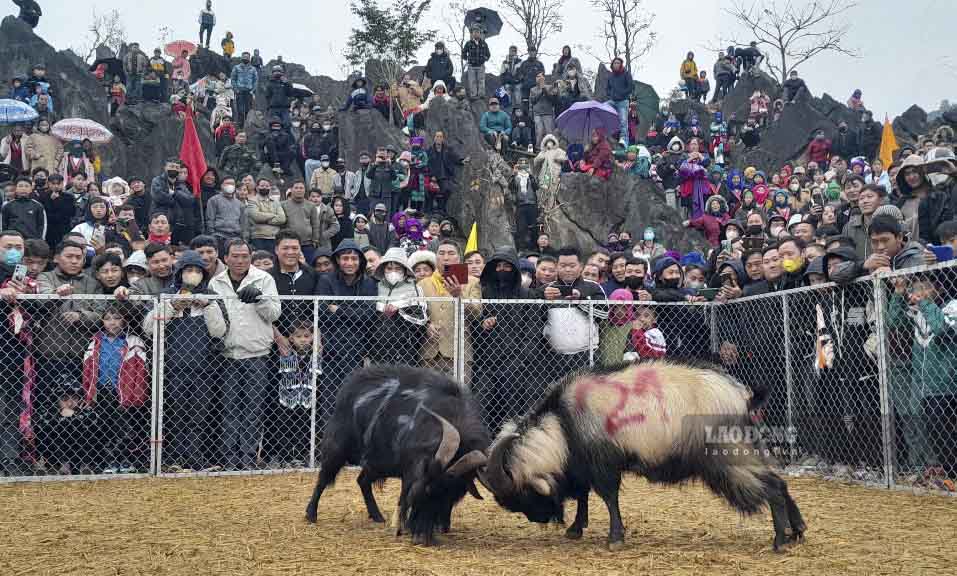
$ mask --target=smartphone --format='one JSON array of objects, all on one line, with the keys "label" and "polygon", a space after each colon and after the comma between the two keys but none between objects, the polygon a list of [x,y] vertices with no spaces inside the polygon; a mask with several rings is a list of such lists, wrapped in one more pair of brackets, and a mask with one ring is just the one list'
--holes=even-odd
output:
[{"label": "smartphone", "polygon": [[697,290],[697,295],[704,297],[708,301],[713,301],[721,289],[718,288],[706,288]]},{"label": "smartphone", "polygon": [[733,253],[732,252],[732,242],[728,240],[725,240],[721,242],[721,246],[722,252],[729,254]]},{"label": "smartphone", "polygon": [[812,201],[813,205],[818,206],[824,206],[824,202],[823,195],[819,193],[812,195]]},{"label": "smartphone", "polygon": [[559,285],[555,286],[560,292],[562,298],[565,298],[571,296],[573,292],[573,287],[570,285]]},{"label": "smartphone", "polygon": [[933,252],[938,262],[946,262],[954,259],[954,252],[953,247],[946,245],[941,246],[927,245],[928,249]]},{"label": "smartphone", "polygon": [[23,283],[26,278],[28,274],[28,267],[22,264],[18,264],[15,268],[11,280],[19,283]]},{"label": "smartphone", "polygon": [[744,249],[748,251],[759,250],[763,249],[764,243],[764,239],[761,237],[745,237],[742,241]]},{"label": "smartphone", "polygon": [[463,286],[468,283],[468,266],[465,264],[454,264],[450,265],[446,265],[444,269],[443,278],[455,278],[456,281]]}]

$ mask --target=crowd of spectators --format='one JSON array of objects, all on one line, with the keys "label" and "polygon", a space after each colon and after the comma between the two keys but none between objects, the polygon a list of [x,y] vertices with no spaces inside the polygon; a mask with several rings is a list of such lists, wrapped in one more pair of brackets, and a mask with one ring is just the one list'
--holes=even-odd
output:
[{"label": "crowd of spectators", "polygon": [[[188,92],[181,113],[210,115],[219,154],[193,190],[184,163],[171,157],[159,175],[105,174],[92,142],[60,143],[49,133],[55,93],[41,65],[11,85],[11,94],[47,110],[32,127],[16,126],[0,143],[2,159],[16,175],[5,187],[0,223],[0,295],[6,320],[0,331],[0,446],[6,474],[136,471],[149,465],[150,384],[157,336],[163,338],[164,460],[170,470],[302,466],[308,458],[311,397],[316,394],[319,430],[342,380],[368,362],[417,364],[452,373],[457,353],[494,429],[534,398],[543,385],[578,367],[646,358],[717,360],[753,387],[783,383],[781,360],[763,345],[785,329],[778,309],[759,305],[754,317],[659,304],[714,302],[734,311],[740,298],[835,282],[839,288],[812,304],[810,350],[820,349],[807,375],[827,384],[816,401],[834,407],[833,435],[854,434],[841,427],[854,410],[834,401],[836,390],[864,397],[876,392],[875,363],[860,360],[872,332],[868,311],[874,296],[852,282],[861,276],[946,261],[957,247],[957,169],[952,131],[943,130],[899,151],[890,167],[882,165],[860,90],[848,102],[865,120],[856,134],[843,122],[833,139],[816,133],[799,162],[735,170],[734,149],[759,146],[761,131],[808,88],[794,73],[778,106],[756,91],[746,125],[737,132],[717,112],[707,127],[693,113],[679,119],[664,107],[645,134],[639,134],[633,80],[620,58],[613,61],[605,92],[619,115],[619,133],[593,132],[587,142],[562,147],[554,118],[573,104],[591,98],[577,59],[566,46],[549,79],[533,48],[523,61],[513,46],[501,67],[504,89],[488,98],[484,75],[489,49],[478,29],[466,46],[461,84],[443,44],[438,43],[420,80],[407,75],[397,87],[375,86],[357,77],[341,112],[374,107],[406,129],[408,149],[385,146],[358,153],[358,171],[349,171],[340,152],[335,110],[300,105],[280,63],[271,67],[266,94],[270,130],[258,152],[243,128],[258,89],[263,60],[244,51],[228,77],[208,78],[203,93],[190,92],[188,64],[170,67],[170,90]],[[700,230],[711,249],[681,254],[666,246],[652,222],[642,230],[610,229],[605,243],[587,255],[572,246],[555,246],[541,224],[541,194],[554,192],[569,171],[607,180],[616,170],[674,192],[686,227]],[[957,411],[953,326],[957,325],[957,277],[943,273],[895,283],[887,308],[889,326],[908,335],[912,348],[895,367],[895,385],[909,393],[900,411],[944,425]],[[421,119],[435,98],[468,103],[489,98],[479,126],[489,151],[508,157],[513,167],[504,191],[515,211],[514,243],[489,254],[462,251],[457,223],[444,212],[469,160],[448,146],[444,132],[423,136]],[[940,441],[905,423],[906,453],[916,467],[942,466],[954,475],[953,433]],[[160,69],[132,43],[124,61],[123,105],[149,105],[148,88]],[[760,63],[760,53],[744,48],[718,56],[714,97],[720,100]],[[689,99],[706,99],[711,84],[690,53],[679,69]],[[459,352],[453,301],[421,301],[419,297],[462,298],[465,340]],[[215,19],[208,1],[199,21],[208,46]],[[717,352],[713,351],[706,327],[708,314],[719,314]],[[225,58],[231,58],[236,44],[229,33],[222,43]],[[540,300],[538,304],[508,305],[510,299]],[[327,299],[283,299],[279,296],[321,296]],[[264,164],[274,177],[259,177]]]}]

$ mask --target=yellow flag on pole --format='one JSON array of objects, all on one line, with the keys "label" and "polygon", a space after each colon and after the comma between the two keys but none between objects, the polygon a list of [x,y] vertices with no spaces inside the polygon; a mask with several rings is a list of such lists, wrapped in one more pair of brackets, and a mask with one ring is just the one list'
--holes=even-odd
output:
[{"label": "yellow flag on pole", "polygon": [[465,249],[465,253],[467,253],[478,250],[478,238],[477,223],[473,223],[466,245]]},{"label": "yellow flag on pole", "polygon": [[885,170],[889,169],[893,161],[893,153],[899,149],[893,129],[892,125],[885,114],[882,134],[882,138],[879,151],[879,157],[883,164]]}]

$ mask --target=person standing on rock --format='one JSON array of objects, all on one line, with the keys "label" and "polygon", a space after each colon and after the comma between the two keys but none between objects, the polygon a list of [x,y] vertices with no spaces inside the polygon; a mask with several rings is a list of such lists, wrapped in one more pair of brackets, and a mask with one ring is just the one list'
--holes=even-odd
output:
[{"label": "person standing on rock", "polygon": [[440,41],[435,44],[435,50],[431,55],[427,63],[423,74],[428,81],[429,86],[433,85],[440,80],[445,84],[447,90],[453,90],[455,86],[454,67],[452,62],[446,50],[444,43]]},{"label": "person standing on rock", "polygon": [[205,9],[202,9],[199,15],[199,22],[200,26],[199,37],[199,46],[203,46],[203,34],[206,33],[205,49],[209,50],[211,35],[216,22],[216,17],[214,12],[212,9],[212,0],[207,0],[206,2]]},{"label": "person standing on rock", "polygon": [[142,83],[149,66],[149,59],[144,52],[141,51],[138,43],[134,42],[130,44],[129,49],[123,60],[124,69],[127,77],[127,94],[128,104],[136,103],[142,99]]},{"label": "person standing on rock", "polygon": [[808,89],[803,79],[799,78],[797,70],[791,70],[788,80],[783,83],[784,95],[785,104],[793,104],[797,97],[800,96],[802,92],[808,92]]},{"label": "person standing on rock", "polygon": [[471,29],[471,39],[465,45],[463,49],[463,59],[467,65],[463,74],[463,78],[468,98],[473,101],[485,96],[485,64],[490,58],[490,51],[486,42],[482,37],[482,32],[480,28],[476,27]]},{"label": "person standing on rock", "polygon": [[235,94],[235,112],[234,119],[238,129],[243,129],[247,115],[252,108],[254,95],[258,84],[258,71],[251,63],[251,57],[248,51],[242,53],[241,63],[233,67],[230,77],[232,88]]},{"label": "person standing on rock", "polygon": [[[532,88],[536,85],[536,78],[539,73],[544,74],[545,71],[543,63],[537,59],[537,49],[529,46],[527,58],[520,66],[514,80],[521,83],[521,93],[525,99],[530,93]],[[517,101],[512,103],[514,107],[522,107],[522,101]]]},{"label": "person standing on rock", "polygon": [[290,126],[290,114],[289,109],[292,98],[292,86],[285,77],[282,66],[277,64],[272,67],[271,73],[271,77],[268,82],[266,90],[266,100],[270,117],[277,117],[282,121],[282,125],[284,129],[288,130]]},{"label": "person standing on rock", "polygon": [[606,81],[606,92],[609,102],[617,111],[619,119],[620,131],[620,140],[625,147],[629,145],[628,122],[629,101],[634,88],[634,82],[631,75],[624,66],[624,61],[618,56],[611,61],[611,72]]}]

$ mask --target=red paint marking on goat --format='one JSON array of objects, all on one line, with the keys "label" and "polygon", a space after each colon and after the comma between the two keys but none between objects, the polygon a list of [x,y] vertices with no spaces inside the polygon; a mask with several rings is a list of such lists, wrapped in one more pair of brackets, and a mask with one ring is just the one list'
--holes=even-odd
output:
[{"label": "red paint marking on goat", "polygon": [[[597,376],[579,383],[576,389],[576,402],[579,409],[584,409],[588,397],[592,395],[594,389],[598,387],[607,387],[617,392],[618,396],[615,407],[607,416],[605,420],[606,433],[613,437],[620,429],[630,425],[643,423],[647,418],[645,414],[641,413],[625,414],[625,410],[629,401],[634,398],[639,398],[652,394],[660,403],[663,398],[662,387],[655,370],[651,368],[642,368],[636,370],[634,382],[630,384],[620,382],[611,377],[605,376]],[[661,409],[662,420],[667,420],[667,414]]]}]

